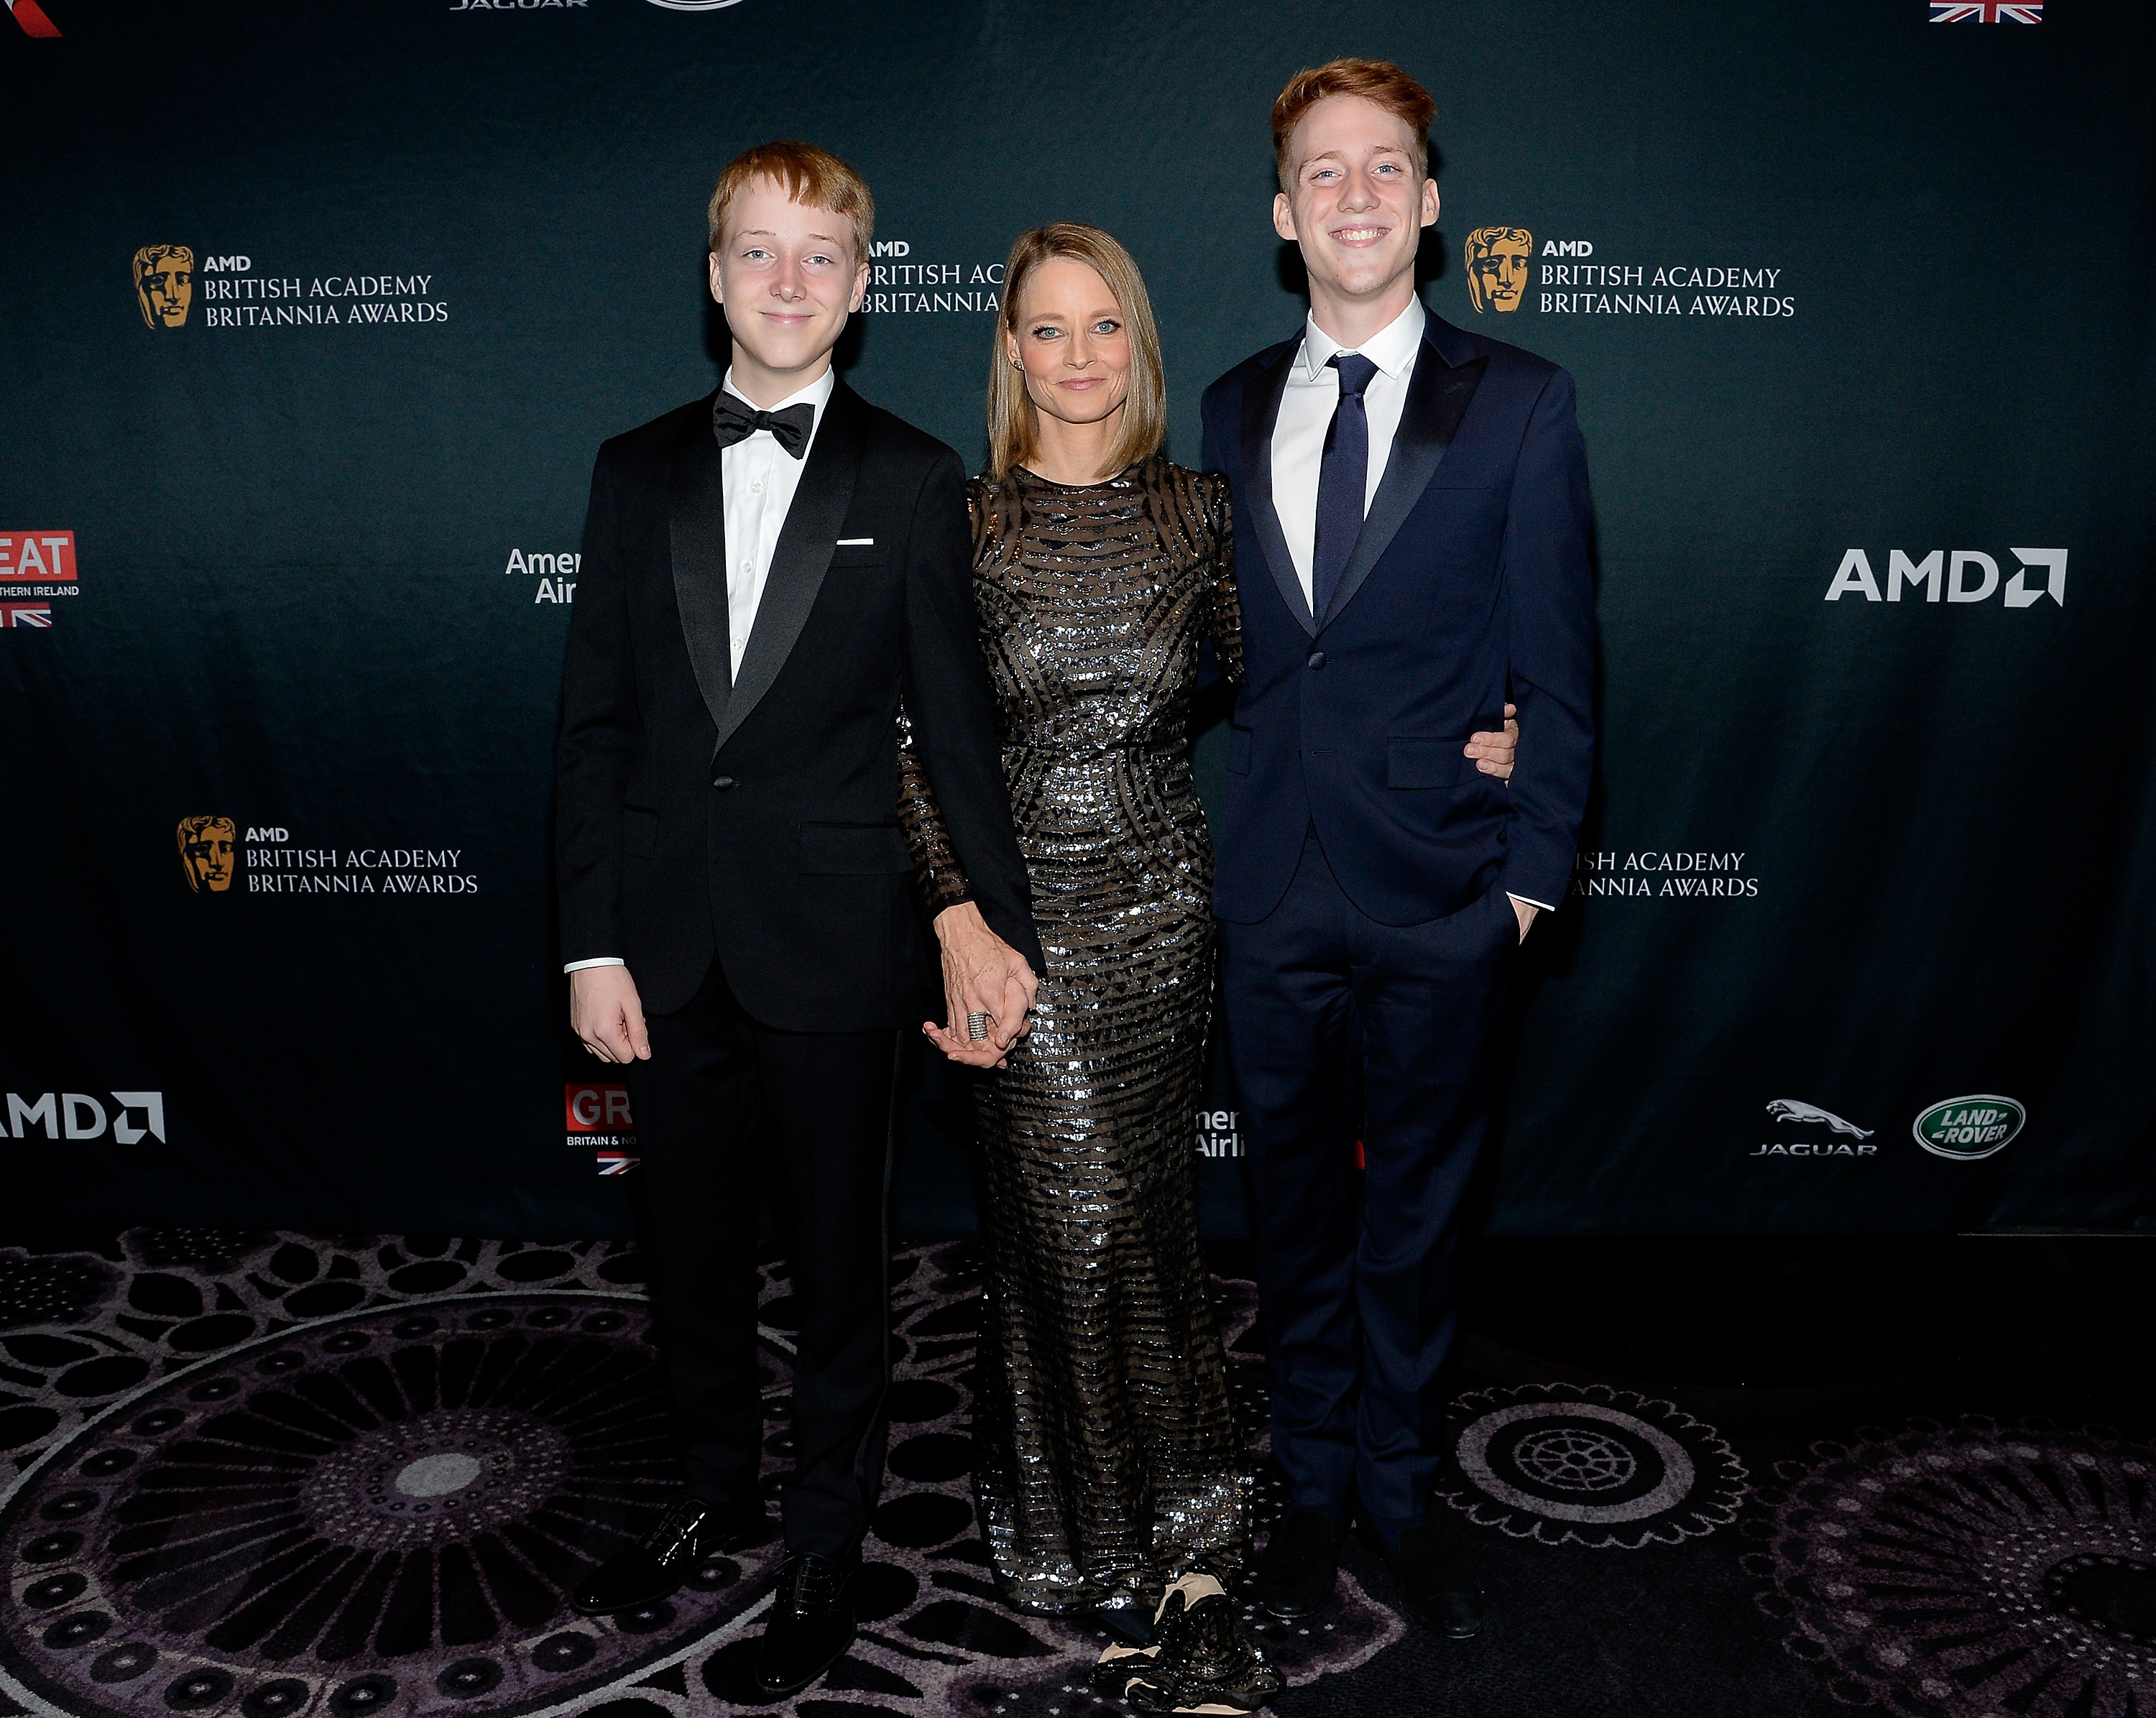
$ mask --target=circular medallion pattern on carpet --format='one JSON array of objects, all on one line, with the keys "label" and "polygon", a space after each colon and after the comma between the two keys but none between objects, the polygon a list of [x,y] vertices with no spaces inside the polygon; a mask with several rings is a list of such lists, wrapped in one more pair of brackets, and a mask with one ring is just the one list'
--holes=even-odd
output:
[{"label": "circular medallion pattern on carpet", "polygon": [[1448,1412],[1448,1457],[1438,1484],[1438,1495],[1477,1524],[1547,1543],[1631,1549],[1700,1537],[1734,1520],[1747,1490],[1747,1472],[1718,1432],[1670,1404],[1609,1387],[1548,1384],[1473,1392],[1455,1397]]},{"label": "circular medallion pattern on carpet", "polygon": [[[90,1718],[237,1706],[245,1718],[278,1718],[320,1701],[341,1718],[388,1705],[507,1713],[552,1705],[626,1676],[657,1654],[670,1614],[600,1625],[564,1614],[562,1588],[637,1533],[675,1481],[643,1304],[613,1295],[543,1293],[392,1304],[262,1336],[121,1397],[46,1452],[0,1508],[0,1562],[34,1575],[7,1599],[8,1669],[51,1709]],[[703,1587],[728,1586],[739,1572],[730,1565],[700,1572]]]},{"label": "circular medallion pattern on carpet", "polygon": [[[777,1543],[709,1562],[666,1603],[598,1622],[574,1615],[566,1596],[583,1573],[648,1525],[677,1485],[638,1254],[622,1244],[136,1230],[102,1258],[64,1255],[27,1285],[1,1342],[13,1387],[36,1390],[3,1428],[21,1471],[0,1500],[0,1713],[27,1708],[42,1718],[686,1718],[741,1706],[809,1718],[865,1714],[1085,1718],[1122,1712],[1085,1689],[1097,1631],[1010,1612],[995,1592],[972,1510],[969,1373],[977,1351],[980,1282],[970,1245],[908,1249],[891,1260],[894,1369],[889,1476],[855,1582],[860,1642],[815,1689],[766,1706],[752,1672]],[[1341,1607],[1322,1624],[1291,1627],[1250,1618],[1294,1684],[1356,1668],[1403,1636],[1405,1625],[1343,1574]],[[790,1377],[795,1306],[783,1259],[762,1262],[758,1325],[767,1497],[792,1464]],[[1250,1284],[1216,1279],[1240,1418],[1263,1450],[1264,1399]],[[1276,1475],[1260,1469],[1255,1508],[1262,1528],[1282,1505]]]},{"label": "circular medallion pattern on carpet", "polygon": [[1827,1669],[1836,1699],[1915,1718],[2117,1718],[2156,1710],[2156,1449],[2123,1442],[2102,1428],[2071,1433],[2036,1419],[2008,1426],[1974,1416],[1950,1426],[1918,1419],[1898,1433],[1865,1432],[1851,1443],[1814,1445],[1814,1461],[1778,1465],[1779,1485],[1762,1488],[1760,1533],[1769,1546],[1745,1558],[1748,1571],[1773,1583],[1758,1598],[1762,1610],[1792,1626],[1784,1644],[1793,1655]]}]

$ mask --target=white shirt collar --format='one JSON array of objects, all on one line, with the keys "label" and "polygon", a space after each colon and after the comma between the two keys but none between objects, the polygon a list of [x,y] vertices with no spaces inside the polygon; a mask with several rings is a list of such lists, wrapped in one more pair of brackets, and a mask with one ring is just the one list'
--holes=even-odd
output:
[{"label": "white shirt collar", "polygon": [[1299,359],[1306,381],[1314,382],[1322,375],[1332,357],[1344,351],[1359,351],[1388,376],[1404,382],[1412,373],[1422,338],[1427,315],[1418,296],[1411,296],[1407,307],[1388,326],[1358,348],[1343,347],[1322,330],[1312,317],[1306,317],[1306,331]]},{"label": "white shirt collar", "polygon": [[[835,367],[828,367],[819,377],[768,409],[776,411],[802,403],[812,404],[818,423],[834,390],[836,379]],[[731,364],[722,382],[723,390],[753,410],[758,409],[735,384]]]}]

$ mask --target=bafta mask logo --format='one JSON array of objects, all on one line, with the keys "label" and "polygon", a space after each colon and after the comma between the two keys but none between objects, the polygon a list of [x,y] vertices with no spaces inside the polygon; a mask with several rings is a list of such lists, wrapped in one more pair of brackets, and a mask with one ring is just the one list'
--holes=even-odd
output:
[{"label": "bafta mask logo", "polygon": [[139,305],[146,325],[153,328],[179,328],[186,323],[192,301],[195,255],[191,248],[182,245],[148,245],[136,252],[133,261],[133,273]]},{"label": "bafta mask logo", "polygon": [[1493,225],[1476,229],[1468,235],[1464,248],[1468,287],[1476,311],[1511,312],[1518,310],[1532,272],[1532,235],[1527,228]]},{"label": "bafta mask logo", "polygon": [[185,817],[177,824],[177,834],[179,853],[191,892],[225,892],[232,886],[235,869],[236,826],[231,818],[212,815]]}]

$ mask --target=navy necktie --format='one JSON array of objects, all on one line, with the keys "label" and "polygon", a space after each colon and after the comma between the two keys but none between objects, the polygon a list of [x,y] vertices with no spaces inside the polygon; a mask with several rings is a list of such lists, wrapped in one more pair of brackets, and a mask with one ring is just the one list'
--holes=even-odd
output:
[{"label": "navy necktie", "polygon": [[1312,562],[1313,618],[1322,623],[1337,592],[1363,523],[1369,449],[1365,392],[1378,367],[1362,355],[1342,353],[1327,361],[1340,374],[1340,397],[1323,444],[1316,510]]}]

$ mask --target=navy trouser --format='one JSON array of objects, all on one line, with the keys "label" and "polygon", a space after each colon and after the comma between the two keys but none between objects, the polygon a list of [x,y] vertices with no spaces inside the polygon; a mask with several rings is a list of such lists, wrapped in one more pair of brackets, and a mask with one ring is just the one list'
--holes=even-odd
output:
[{"label": "navy trouser", "polygon": [[[1285,898],[1263,922],[1220,925],[1226,1033],[1255,1195],[1258,1278],[1270,1374],[1272,1450],[1291,1484],[1291,1508],[1323,1510],[1342,1520],[1356,1507],[1389,1532],[1423,1523],[1442,1452],[1443,1370],[1455,1331],[1458,1224],[1463,1195],[1490,1124],[1497,1023],[1519,930],[1510,899],[1496,886],[1452,915],[1415,926],[1387,926],[1360,913],[1337,885],[1313,828]],[[1366,1172],[1354,1170],[1354,1093],[1358,1064]]]}]

